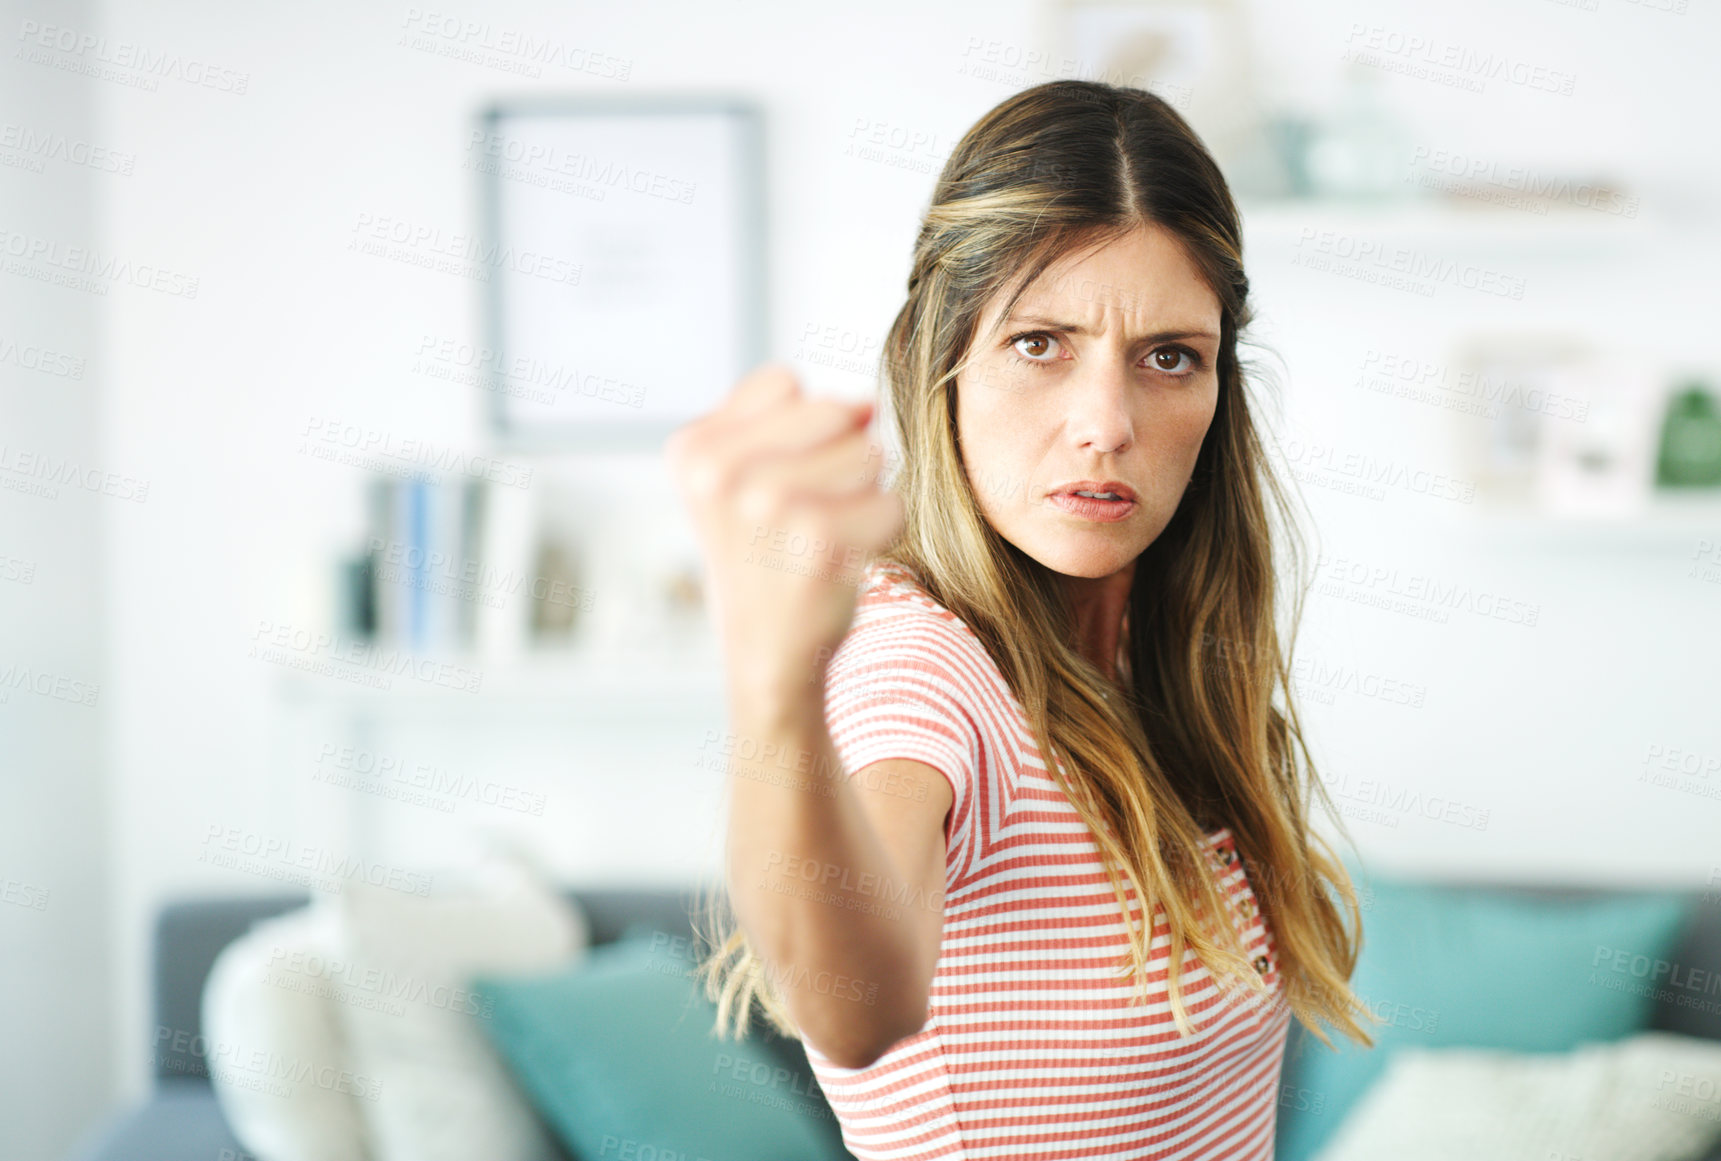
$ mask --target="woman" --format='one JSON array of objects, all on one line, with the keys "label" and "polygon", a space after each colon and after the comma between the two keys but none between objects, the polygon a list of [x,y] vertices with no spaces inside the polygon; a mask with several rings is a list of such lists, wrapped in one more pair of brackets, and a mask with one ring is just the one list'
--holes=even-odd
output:
[{"label": "woman", "polygon": [[1324,1042],[1323,1021],[1368,1044],[1350,987],[1361,918],[1345,868],[1307,825],[1312,794],[1331,809],[1303,745],[1275,620],[1274,542],[1263,496],[1286,508],[1253,427],[1235,347],[1249,316],[1238,215],[1218,168],[1176,111],[1145,91],[1071,79],[1035,86],[1000,103],[963,137],[941,174],[917,242],[905,301],[881,357],[902,463],[888,490],[867,431],[872,407],[805,397],[781,364],[751,373],[720,409],[675,433],[667,447],[700,535],[728,673],[734,752],[726,889],[737,930],[714,908],[716,954],[702,966],[722,1025],[740,1034],[755,1000],[775,1027],[800,1039],[857,1158],[1270,1158],[1284,1040],[1293,1011]]}]

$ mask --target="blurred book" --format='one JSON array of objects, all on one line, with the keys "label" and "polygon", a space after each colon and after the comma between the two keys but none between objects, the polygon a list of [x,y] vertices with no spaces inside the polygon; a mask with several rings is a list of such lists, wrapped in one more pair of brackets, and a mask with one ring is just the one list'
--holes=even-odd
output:
[{"label": "blurred book", "polygon": [[[521,504],[506,504],[497,486],[484,480],[454,479],[439,481],[377,477],[366,483],[365,537],[359,554],[343,562],[344,629],[356,638],[429,654],[508,652],[523,632],[523,595],[529,584],[520,563],[527,558],[531,521],[519,519]],[[491,518],[497,512],[506,518],[499,522]]]},{"label": "blurred book", "polygon": [[644,489],[630,484],[625,497],[570,469],[561,477],[545,472],[532,490],[497,481],[456,478],[438,482],[375,476],[365,484],[362,540],[339,563],[341,630],[352,639],[396,647],[414,656],[449,657],[457,654],[489,666],[543,660],[577,651],[678,654],[715,645],[706,616],[703,569],[689,528],[675,521],[655,518],[675,499],[666,482]]}]

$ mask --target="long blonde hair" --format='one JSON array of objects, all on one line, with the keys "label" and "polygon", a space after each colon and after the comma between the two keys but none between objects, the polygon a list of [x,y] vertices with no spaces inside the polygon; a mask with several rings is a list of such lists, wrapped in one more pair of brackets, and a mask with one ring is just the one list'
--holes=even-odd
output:
[{"label": "long blonde hair", "polygon": [[[1154,902],[1161,904],[1170,929],[1168,997],[1180,1033],[1192,1031],[1182,996],[1183,953],[1190,947],[1215,976],[1264,990],[1233,925],[1214,918],[1232,913],[1212,872],[1205,832],[1228,825],[1277,948],[1283,999],[1310,1032],[1331,1046],[1322,1022],[1372,1045],[1356,1015],[1376,1020],[1349,987],[1361,941],[1361,909],[1345,866],[1307,824],[1315,797],[1346,833],[1315,770],[1296,713],[1289,662],[1306,585],[1298,526],[1255,427],[1236,346],[1251,317],[1239,215],[1218,167],[1179,113],[1148,91],[1096,82],[1062,79],[1021,91],[993,108],[960,140],[939,177],[916,242],[906,297],[883,346],[881,368],[902,460],[891,485],[903,498],[905,526],[877,556],[898,563],[977,636],[1024,708],[1047,766],[1093,834],[1130,932],[1131,952],[1118,966],[1146,985]],[[956,437],[955,385],[986,303],[1006,291],[1005,316],[1027,286],[1061,256],[1152,223],[1178,236],[1222,305],[1218,402],[1188,489],[1166,530],[1137,558],[1127,610],[1128,698],[1109,700],[1106,676],[1072,646],[1074,615],[1058,576],[1002,538],[985,520],[964,470]],[[722,1031],[743,1037],[755,1001],[778,1032],[799,1038],[782,996],[718,891],[704,910],[712,953],[699,965]],[[1264,501],[1270,495],[1299,584],[1284,649],[1277,623],[1274,552],[1278,540]],[[1142,922],[1133,922],[1119,872],[1143,903]]]}]

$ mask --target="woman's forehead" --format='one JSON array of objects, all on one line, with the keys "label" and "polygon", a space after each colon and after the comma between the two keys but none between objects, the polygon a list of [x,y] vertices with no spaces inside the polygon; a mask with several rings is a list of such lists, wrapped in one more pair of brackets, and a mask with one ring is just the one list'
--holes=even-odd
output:
[{"label": "woman's forehead", "polygon": [[1001,292],[989,306],[988,316],[997,328],[1007,325],[1042,325],[1077,333],[1121,327],[1140,333],[1217,331],[1221,304],[1176,237],[1161,229],[1156,235],[1141,230],[1096,249],[1091,247],[1066,253],[1055,260],[1029,284],[1005,317],[999,317],[1010,295]]}]

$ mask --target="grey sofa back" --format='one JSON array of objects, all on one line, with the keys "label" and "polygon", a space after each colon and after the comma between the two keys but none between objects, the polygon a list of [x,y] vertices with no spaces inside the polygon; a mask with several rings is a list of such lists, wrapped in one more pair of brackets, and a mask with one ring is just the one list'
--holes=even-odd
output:
[{"label": "grey sofa back", "polygon": [[[156,925],[153,970],[155,1026],[152,1047],[152,1074],[156,1079],[207,1078],[201,1042],[201,994],[215,958],[227,944],[245,934],[253,923],[309,903],[308,893],[249,897],[215,897],[174,901],[161,908]],[[676,935],[691,936],[698,900],[695,886],[677,888],[569,888],[563,893],[585,909],[594,945],[612,942],[632,923],[645,923]],[[1721,980],[1721,893],[1693,894],[1691,911],[1672,959],[1690,979],[1696,970],[1699,979]],[[1668,988],[1656,989],[1649,1027],[1721,1041],[1721,995],[1708,993],[1702,1002]],[[1600,891],[1534,887],[1512,889],[1514,893],[1552,899],[1596,896]],[[1308,1034],[1293,1020],[1286,1055],[1296,1060],[1299,1041]]]},{"label": "grey sofa back", "polygon": [[[201,1025],[201,996],[215,959],[228,944],[246,934],[254,923],[309,904],[311,895],[303,892],[268,896],[184,898],[163,905],[155,923],[152,970],[154,1023],[151,1047],[151,1070],[154,1080],[208,1079]],[[585,910],[593,945],[613,942],[632,924],[644,923],[675,935],[693,936],[693,918],[699,903],[695,886],[679,888],[569,888],[562,893]]]},{"label": "grey sofa back", "polygon": [[1684,983],[1673,987],[1673,976],[1663,986],[1660,971],[1655,974],[1655,998],[1650,1028],[1721,1041],[1721,892],[1706,892],[1695,899],[1670,961],[1683,977]]}]

